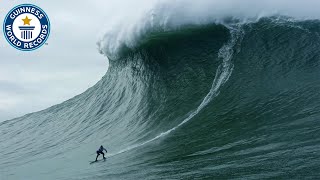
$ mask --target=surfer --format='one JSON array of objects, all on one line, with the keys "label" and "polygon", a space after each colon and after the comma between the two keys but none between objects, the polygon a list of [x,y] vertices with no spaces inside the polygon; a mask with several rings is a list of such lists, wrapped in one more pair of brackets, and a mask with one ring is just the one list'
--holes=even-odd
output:
[{"label": "surfer", "polygon": [[95,152],[97,153],[96,160],[95,160],[96,162],[98,157],[101,153],[103,155],[103,159],[106,159],[104,155],[103,150],[105,150],[107,154],[107,151],[101,144],[100,148]]}]

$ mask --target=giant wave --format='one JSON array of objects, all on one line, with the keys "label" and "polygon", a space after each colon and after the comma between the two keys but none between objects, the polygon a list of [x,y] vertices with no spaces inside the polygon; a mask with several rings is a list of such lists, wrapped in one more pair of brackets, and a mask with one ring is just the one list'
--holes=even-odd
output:
[{"label": "giant wave", "polygon": [[[320,97],[319,67],[320,22],[316,20],[298,20],[282,16],[269,16],[244,21],[236,18],[227,18],[217,21],[204,20],[200,23],[183,22],[176,25],[177,21],[164,18],[166,23],[151,24],[155,21],[146,21],[148,25],[136,31],[131,37],[124,40],[122,35],[107,34],[98,42],[99,50],[111,60],[108,72],[97,84],[81,94],[67,101],[44,110],[1,123],[0,150],[0,161],[1,177],[7,179],[171,179],[252,178],[318,178],[320,135],[319,127],[320,108],[318,104]],[[108,160],[103,164],[90,165],[86,162],[95,156],[95,147],[104,144],[109,151]],[[153,11],[150,16],[158,16]]]}]

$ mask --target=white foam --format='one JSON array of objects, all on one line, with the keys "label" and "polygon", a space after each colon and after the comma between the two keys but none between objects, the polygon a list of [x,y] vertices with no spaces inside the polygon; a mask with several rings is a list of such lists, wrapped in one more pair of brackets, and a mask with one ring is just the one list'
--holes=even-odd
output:
[{"label": "white foam", "polygon": [[[320,18],[320,12],[317,7],[320,7],[320,0],[291,1],[287,0],[266,0],[262,1],[252,0],[196,0],[198,1],[190,0],[143,0],[136,1],[128,6],[124,6],[115,10],[110,15],[107,22],[107,27],[103,32],[103,34],[97,43],[99,51],[103,54],[113,59],[117,58],[122,47],[134,48],[147,33],[154,31],[165,31],[178,29],[182,26],[191,24],[198,25],[212,23],[220,23],[225,17],[233,17],[244,21],[248,19],[258,19],[265,16],[270,16],[276,14],[287,16],[291,16],[295,18]],[[116,17],[111,17],[114,13]],[[109,5],[112,6],[112,1]]]}]

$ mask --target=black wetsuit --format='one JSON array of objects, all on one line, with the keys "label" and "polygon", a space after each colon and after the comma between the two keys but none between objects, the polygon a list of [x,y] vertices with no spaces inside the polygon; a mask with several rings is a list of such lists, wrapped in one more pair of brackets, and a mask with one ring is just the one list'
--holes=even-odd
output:
[{"label": "black wetsuit", "polygon": [[99,146],[101,147],[96,151],[97,153],[96,160],[96,162],[98,157],[101,153],[102,154],[104,159],[105,159],[105,157],[103,151],[104,149],[107,153],[107,151],[103,146]]}]

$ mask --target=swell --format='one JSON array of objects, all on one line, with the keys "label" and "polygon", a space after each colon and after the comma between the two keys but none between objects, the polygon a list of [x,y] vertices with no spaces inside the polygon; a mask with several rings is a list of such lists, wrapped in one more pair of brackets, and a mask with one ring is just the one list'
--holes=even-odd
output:
[{"label": "swell", "polygon": [[[237,38],[232,38],[232,28],[228,40],[219,48],[220,52],[231,47],[231,57],[227,64],[230,71],[221,71],[217,68],[208,69],[215,72],[231,72],[226,76],[219,76],[219,73],[209,82],[212,86],[208,90],[209,94],[203,94],[199,103],[186,111],[185,116],[179,117],[177,123],[171,124],[173,118],[164,119],[164,127],[170,130],[158,130],[154,124],[147,131],[157,132],[147,138],[116,153],[134,154],[138,157],[120,155],[133,161],[130,165],[144,169],[143,176],[137,172],[130,173],[130,177],[140,178],[145,176],[157,178],[239,178],[292,178],[307,177],[314,178],[318,176],[316,168],[320,163],[317,159],[319,144],[319,126],[316,121],[320,116],[319,97],[319,52],[317,48],[319,44],[319,21],[315,20],[305,21],[297,21],[290,18],[278,17],[264,18],[254,23],[243,24],[237,34]],[[222,77],[229,81],[223,86],[215,86],[217,81]],[[222,68],[223,64],[215,63],[216,58],[211,58],[216,67]],[[163,100],[163,104],[172,106],[173,103]],[[158,40],[155,46],[159,48],[163,45]],[[232,40],[239,40],[240,43],[231,45]],[[215,97],[213,102],[204,97]],[[157,62],[166,62],[161,56]],[[116,177],[129,177],[118,173]],[[193,89],[187,92],[192,95]],[[197,66],[203,67],[197,61]],[[103,177],[110,177],[106,173]],[[245,32],[242,39],[241,33]],[[219,87],[216,92],[214,87]],[[166,97],[170,94],[166,91]],[[162,112],[168,112],[165,108]],[[179,110],[180,106],[174,109]],[[170,113],[163,113],[170,116]],[[171,52],[166,49],[166,53]],[[179,90],[176,96],[180,94]]]}]

